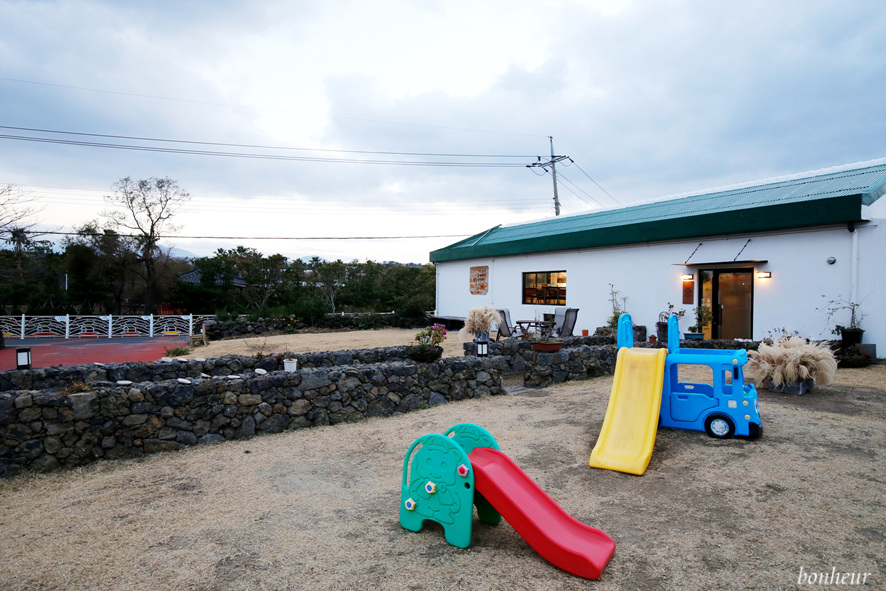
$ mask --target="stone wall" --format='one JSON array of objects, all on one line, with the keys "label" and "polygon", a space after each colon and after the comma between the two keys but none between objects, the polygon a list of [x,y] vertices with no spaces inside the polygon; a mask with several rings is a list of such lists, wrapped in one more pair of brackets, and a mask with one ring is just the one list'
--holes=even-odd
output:
[{"label": "stone wall", "polygon": [[[464,343],[466,357],[447,358],[431,363],[415,363],[405,359],[406,346],[296,355],[289,353],[257,357],[230,355],[219,358],[43,368],[0,373],[0,477],[31,468],[42,470],[82,465],[100,458],[130,457],[198,444],[321,425],[351,422],[374,416],[387,416],[456,400],[503,394],[502,373],[521,372],[526,387],[545,387],[551,384],[614,373],[616,353],[613,337],[575,337],[564,340],[564,348],[558,353],[535,353],[528,341],[513,339],[490,344],[490,357],[474,357],[474,343]],[[726,341],[688,341],[680,346],[755,349],[758,343]],[[299,372],[281,372],[287,358],[298,359]]]},{"label": "stone wall", "polygon": [[568,381],[587,379],[613,373],[617,357],[616,346],[608,345],[592,347],[586,345],[578,348],[564,349],[555,353],[534,353],[534,358],[526,366],[524,373],[524,383],[525,387],[541,388]]},{"label": "stone wall", "polygon": [[299,368],[330,367],[357,364],[367,364],[406,360],[406,346],[358,350],[296,354],[290,352],[260,356],[227,355],[219,358],[186,360],[165,358],[161,361],[99,364],[74,366],[59,366],[26,370],[11,370],[0,373],[0,392],[26,389],[39,390],[106,381],[154,382],[171,379],[222,376],[234,375],[259,369],[270,372],[284,369],[284,359],[297,359]]},{"label": "stone wall", "polygon": [[[512,338],[490,343],[488,351],[489,357],[501,357],[507,360],[510,371],[521,372],[525,370],[526,364],[532,361],[537,354],[531,349],[531,341],[517,338]],[[597,347],[615,344],[615,338],[610,336],[590,336],[586,337],[569,337],[561,339],[564,349],[579,348],[585,346]],[[463,344],[466,357],[476,355],[476,345],[472,342],[467,342]]]},{"label": "stone wall", "polygon": [[[256,367],[245,375],[178,377],[156,381],[106,381],[108,367],[93,367],[87,384],[76,384],[77,392],[70,387],[41,390],[17,390],[0,393],[0,476],[12,475],[26,468],[45,470],[82,465],[100,458],[123,458],[206,443],[314,426],[356,421],[375,416],[387,416],[457,400],[502,394],[501,373],[506,367],[502,359],[452,358],[426,364],[407,362],[310,368],[295,372],[269,371]],[[176,374],[191,370],[191,362],[170,362],[144,371]]]}]

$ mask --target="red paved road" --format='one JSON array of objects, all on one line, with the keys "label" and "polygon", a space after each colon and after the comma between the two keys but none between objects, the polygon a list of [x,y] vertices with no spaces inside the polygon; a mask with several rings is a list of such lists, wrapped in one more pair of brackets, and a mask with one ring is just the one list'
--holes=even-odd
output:
[{"label": "red paved road", "polygon": [[166,349],[188,345],[186,337],[176,336],[174,337],[94,339],[36,339],[16,340],[6,339],[6,348],[0,351],[0,371],[15,369],[16,365],[15,349],[21,347],[31,347],[32,367],[36,368],[57,365],[70,365],[134,361],[155,361],[166,355]]}]

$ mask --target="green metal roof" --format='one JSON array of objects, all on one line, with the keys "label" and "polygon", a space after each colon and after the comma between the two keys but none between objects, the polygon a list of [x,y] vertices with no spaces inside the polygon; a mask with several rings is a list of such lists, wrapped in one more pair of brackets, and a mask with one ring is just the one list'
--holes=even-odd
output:
[{"label": "green metal roof", "polygon": [[499,226],[430,253],[430,261],[438,262],[576,249],[698,237],[785,229],[862,221],[861,205],[870,205],[886,192],[886,162],[874,165],[845,168],[836,172],[822,172],[800,177],[693,195],[505,227]]}]

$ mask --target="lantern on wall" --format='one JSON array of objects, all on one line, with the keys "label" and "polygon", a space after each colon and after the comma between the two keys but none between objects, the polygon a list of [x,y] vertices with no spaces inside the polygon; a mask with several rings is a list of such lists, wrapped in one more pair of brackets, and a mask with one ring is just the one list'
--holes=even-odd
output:
[{"label": "lantern on wall", "polygon": [[31,369],[31,348],[17,348],[16,351],[16,359],[17,369]]},{"label": "lantern on wall", "polygon": [[478,357],[484,357],[488,356],[489,340],[489,332],[477,332],[474,342],[476,346],[477,354]]}]

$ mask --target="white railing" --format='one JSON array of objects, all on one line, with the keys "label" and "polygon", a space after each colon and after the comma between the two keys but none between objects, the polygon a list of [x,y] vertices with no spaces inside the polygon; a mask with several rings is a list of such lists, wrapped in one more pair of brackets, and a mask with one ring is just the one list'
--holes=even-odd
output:
[{"label": "white railing", "polygon": [[86,315],[44,316],[30,316],[23,314],[19,316],[0,316],[0,328],[5,338],[15,339],[38,338],[70,338],[101,337],[105,338],[122,337],[148,337],[199,334],[204,321],[215,317],[211,315]]}]

